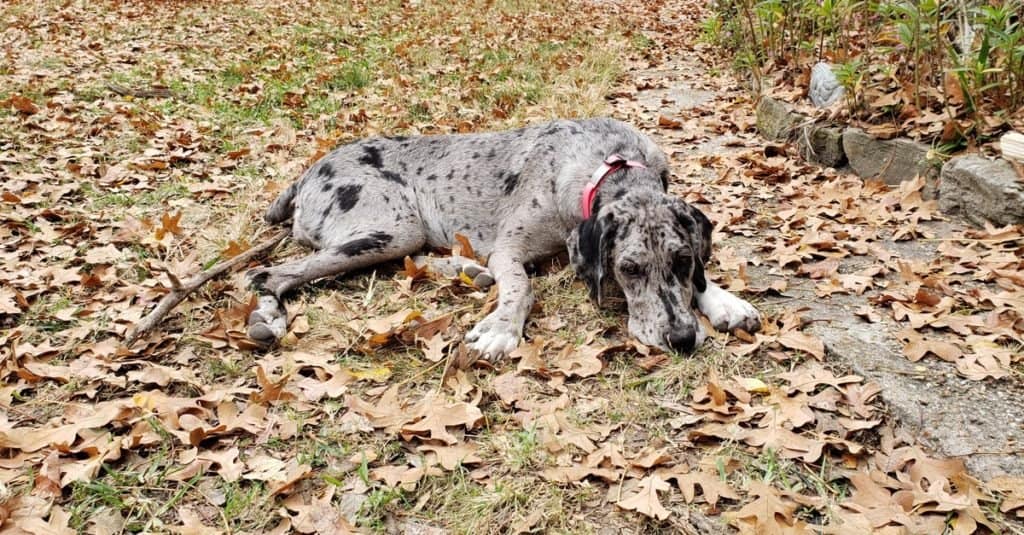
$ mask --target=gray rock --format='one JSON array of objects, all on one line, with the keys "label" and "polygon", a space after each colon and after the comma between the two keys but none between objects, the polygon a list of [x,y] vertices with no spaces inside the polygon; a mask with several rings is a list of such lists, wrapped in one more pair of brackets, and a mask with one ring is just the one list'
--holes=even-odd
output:
[{"label": "gray rock", "polygon": [[759,132],[763,137],[775,141],[787,141],[791,139],[798,126],[807,120],[806,116],[791,110],[790,106],[782,101],[764,96],[758,104],[756,112],[756,125]]},{"label": "gray rock", "polygon": [[880,140],[875,138],[858,128],[847,128],[843,133],[843,148],[850,165],[856,174],[865,179],[879,178],[889,185],[897,185],[904,181],[913,179],[918,175],[923,175],[926,179],[926,186],[923,193],[925,198],[934,198],[937,191],[936,186],[940,169],[937,164],[927,159],[929,146],[907,139],[900,138],[889,140]]},{"label": "gray rock", "polygon": [[842,128],[814,123],[807,116],[793,110],[789,104],[769,97],[763,97],[758,105],[757,112],[757,127],[762,136],[773,141],[792,141],[797,144],[801,155],[804,159],[828,167],[841,167],[846,160],[842,145]]},{"label": "gray rock", "polygon": [[808,94],[813,104],[819,108],[828,106],[834,103],[845,95],[845,88],[841,85],[829,64],[822,62],[818,62],[812,69]]},{"label": "gray rock", "polygon": [[1024,186],[1011,164],[1003,159],[990,160],[979,156],[963,156],[951,160],[943,167],[941,175],[940,208],[946,212],[959,214],[976,223],[987,221],[999,225],[1024,223]]},{"label": "gray rock", "polygon": [[846,156],[843,149],[842,138],[843,130],[839,127],[815,125],[800,127],[800,134],[797,141],[801,156],[806,160],[814,162],[827,167],[839,168],[846,163]]}]

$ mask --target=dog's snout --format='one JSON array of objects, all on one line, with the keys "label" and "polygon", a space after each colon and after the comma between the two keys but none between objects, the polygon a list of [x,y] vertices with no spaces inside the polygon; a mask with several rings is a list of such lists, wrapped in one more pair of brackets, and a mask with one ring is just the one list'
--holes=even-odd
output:
[{"label": "dog's snout", "polygon": [[696,342],[696,333],[692,330],[674,330],[665,337],[668,344],[673,350],[681,352],[689,352],[693,350]]}]

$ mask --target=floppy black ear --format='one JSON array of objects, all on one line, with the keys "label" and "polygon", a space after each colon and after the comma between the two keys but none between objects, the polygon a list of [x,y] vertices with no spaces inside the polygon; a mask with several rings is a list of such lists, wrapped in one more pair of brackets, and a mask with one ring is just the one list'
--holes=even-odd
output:
[{"label": "floppy black ear", "polygon": [[705,292],[707,285],[704,269],[705,264],[709,261],[711,254],[711,237],[713,229],[713,224],[700,210],[687,203],[680,201],[676,206],[675,210],[677,221],[681,228],[685,229],[690,239],[695,256],[694,261],[694,270],[692,280],[695,288],[700,292]]},{"label": "floppy black ear", "polygon": [[591,298],[600,306],[602,295],[601,289],[609,266],[611,252],[614,240],[614,219],[610,214],[600,218],[592,217],[585,220],[572,231],[566,241],[571,263],[582,280],[587,284]]}]

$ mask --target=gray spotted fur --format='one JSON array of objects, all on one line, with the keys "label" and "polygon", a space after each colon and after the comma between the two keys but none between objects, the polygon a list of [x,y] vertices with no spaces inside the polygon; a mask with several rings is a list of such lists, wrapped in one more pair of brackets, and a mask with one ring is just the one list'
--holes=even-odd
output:
[{"label": "gray spotted fur", "polygon": [[[702,269],[710,254],[711,222],[698,210],[665,192],[669,170],[666,156],[649,138],[617,120],[608,119],[562,120],[511,131],[479,134],[365,139],[340,147],[322,158],[275,200],[266,213],[268,223],[291,221],[293,238],[317,251],[300,261],[251,271],[248,276],[264,296],[250,319],[250,336],[270,343],[284,333],[284,310],[280,303],[286,292],[306,282],[413,254],[424,248],[450,246],[457,232],[467,236],[478,253],[489,257],[488,268],[499,289],[498,307],[466,336],[473,348],[494,358],[510,351],[519,343],[533,294],[523,265],[569,249],[571,260],[599,303],[606,281],[621,288],[629,307],[629,332],[647,344],[689,351],[704,338],[692,306],[708,287]],[[647,169],[631,168],[612,173],[597,192],[593,217],[582,222],[580,198],[583,187],[607,155],[616,154],[646,163]],[[751,307],[737,318],[715,327],[755,330],[760,321]]]}]

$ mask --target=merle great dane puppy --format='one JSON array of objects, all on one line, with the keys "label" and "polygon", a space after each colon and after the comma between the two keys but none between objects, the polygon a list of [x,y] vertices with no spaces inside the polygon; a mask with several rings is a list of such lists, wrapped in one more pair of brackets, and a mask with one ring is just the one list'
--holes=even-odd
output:
[{"label": "merle great dane puppy", "polygon": [[295,262],[249,271],[248,278],[260,294],[259,305],[249,318],[248,336],[269,344],[286,333],[286,313],[281,301],[289,291],[309,281],[348,272],[415,253],[426,247],[450,246],[456,233],[467,236],[476,250],[489,258],[486,269],[467,258],[458,267],[481,283],[498,283],[497,307],[466,335],[471,347],[486,357],[497,358],[517,348],[534,298],[524,265],[568,250],[573,265],[599,306],[609,290],[618,287],[628,306],[628,331],[643,343],[677,351],[690,351],[707,336],[692,310],[697,307],[719,331],[740,328],[752,333],[761,327],[756,308],[707,280],[703,267],[710,257],[712,224],[698,209],[666,193],[669,171],[666,155],[646,136],[616,119],[560,120],[508,132],[364,139],[338,148],[318,161],[272,203],[264,218],[273,225],[291,219],[292,237],[317,251]]}]

